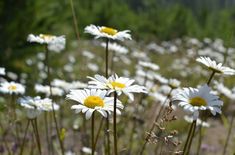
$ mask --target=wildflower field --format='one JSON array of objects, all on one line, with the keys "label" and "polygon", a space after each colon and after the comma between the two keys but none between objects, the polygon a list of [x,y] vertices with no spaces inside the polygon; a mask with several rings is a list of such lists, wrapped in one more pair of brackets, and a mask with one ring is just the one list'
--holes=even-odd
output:
[{"label": "wildflower field", "polygon": [[[142,29],[141,25],[132,26],[135,21],[144,20],[145,14],[140,12],[140,18],[135,14],[131,6],[148,7],[158,1],[145,0],[134,5],[134,1],[123,2],[101,0],[102,4],[80,1],[56,2],[49,0],[48,4],[55,7],[52,12],[60,7],[68,11],[60,17],[62,22],[69,13],[68,24],[52,22],[55,26],[48,27],[42,24],[54,17],[34,18],[36,22],[27,28],[19,25],[19,34],[13,35],[20,39],[13,44],[9,39],[0,38],[2,43],[0,57],[0,155],[84,155],[89,154],[98,155],[235,155],[235,127],[234,123],[235,109],[235,52],[233,32],[227,33],[234,28],[231,22],[226,23],[226,32],[222,33],[215,27],[216,32],[212,33],[201,30],[187,29],[187,32],[177,33],[178,27],[174,29],[175,33],[166,34],[168,24],[178,23],[174,20],[166,22],[161,31],[148,25],[146,32],[137,33]],[[106,19],[111,19],[116,12],[121,17],[126,15],[122,11],[127,10],[126,16],[119,23],[102,21]],[[11,24],[7,28],[3,27],[11,20],[4,20],[6,24],[0,24],[0,29],[4,28],[3,36],[12,31],[16,32],[18,28],[12,29]],[[102,7],[107,8],[108,3],[114,10],[110,16],[99,14]],[[25,2],[25,8],[32,4],[41,8],[33,13],[43,13],[42,2]],[[171,4],[163,7],[175,8],[180,12],[186,8]],[[3,0],[1,10],[7,12],[5,7],[10,6],[11,2]],[[90,9],[94,15],[84,20]],[[120,4],[120,10],[115,10],[114,4]],[[154,12],[150,10],[147,18],[154,16]],[[165,20],[158,15],[155,20]],[[165,12],[164,16],[174,14]],[[0,16],[5,15],[0,12]],[[190,23],[196,23],[190,20]]]}]

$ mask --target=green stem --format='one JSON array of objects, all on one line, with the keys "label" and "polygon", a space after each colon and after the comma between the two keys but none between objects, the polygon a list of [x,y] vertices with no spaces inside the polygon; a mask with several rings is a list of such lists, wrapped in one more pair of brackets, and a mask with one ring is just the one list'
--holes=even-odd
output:
[{"label": "green stem", "polygon": [[194,120],[191,125],[190,128],[186,142],[184,146],[183,153],[183,155],[189,155],[190,150],[191,146],[195,131],[196,127],[196,120]]},{"label": "green stem", "polygon": [[208,87],[209,86],[212,80],[212,79],[216,72],[214,71],[213,70],[207,82]]},{"label": "green stem", "polygon": [[30,120],[31,122],[31,124],[33,128],[33,130],[36,140],[39,152],[40,155],[41,155],[41,149],[40,138],[38,133],[38,129],[37,131],[36,127],[37,129],[36,124],[34,120]]},{"label": "green stem", "polygon": [[78,26],[77,17],[76,16],[74,7],[73,0],[70,0],[70,4],[73,18],[74,29],[76,36],[76,37],[79,42],[79,35]]},{"label": "green stem", "polygon": [[92,137],[91,135],[92,139],[92,143],[91,145],[92,147],[91,146],[92,150],[92,155],[94,155],[95,149],[94,136],[94,125],[95,111],[92,115],[91,126],[92,129],[91,132]]},{"label": "green stem", "polygon": [[[52,108],[53,118],[55,123],[56,129],[57,137],[59,141],[60,146],[62,155],[64,155],[64,148],[62,139],[60,139],[60,133],[56,117],[54,106],[54,102],[52,102]],[[49,51],[46,45],[46,58],[47,74],[48,82],[50,90],[50,95],[49,95],[51,98],[52,94],[52,89],[51,84],[50,73],[49,58]]]},{"label": "green stem", "polygon": [[114,155],[118,155],[117,140],[117,131],[116,128],[117,130],[116,125],[116,108],[117,104],[116,106],[117,102],[117,93],[118,92],[114,91],[114,109],[113,124],[113,128],[114,134],[113,132],[114,140]]},{"label": "green stem", "polygon": [[227,154],[226,153],[226,151],[230,137],[233,125],[234,119],[234,115],[233,113],[231,120],[228,133],[225,144],[223,151],[223,155]]},{"label": "green stem", "polygon": [[109,65],[109,59],[108,61],[109,55],[109,48],[108,50],[109,44],[109,40],[107,37],[106,42],[106,47],[105,54],[106,52],[105,57],[105,63],[106,61],[105,66],[105,76],[107,79],[109,75],[108,71],[109,67],[108,69]]},{"label": "green stem", "polygon": [[50,142],[48,130],[48,125],[47,112],[45,112],[44,115],[45,129],[46,137],[47,145],[48,153],[51,154],[51,147],[52,147]]},{"label": "green stem", "polygon": [[23,153],[25,143],[26,137],[28,131],[29,123],[30,125],[30,120],[28,120],[27,123],[24,135],[22,144],[20,150],[20,155],[24,154]]},{"label": "green stem", "polygon": [[107,111],[106,125],[106,133],[107,141],[107,145],[106,154],[109,155],[110,155],[110,138],[109,129],[110,131],[109,126],[109,114]]}]

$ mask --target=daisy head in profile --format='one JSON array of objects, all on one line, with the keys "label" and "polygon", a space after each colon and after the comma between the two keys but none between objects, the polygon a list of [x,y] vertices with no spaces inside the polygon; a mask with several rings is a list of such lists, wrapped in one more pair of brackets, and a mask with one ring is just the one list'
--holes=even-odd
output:
[{"label": "daisy head in profile", "polygon": [[[70,109],[74,109],[76,113],[83,112],[81,113],[85,113],[86,120],[87,119],[89,119],[92,115],[94,111],[96,111],[100,113],[103,117],[107,117],[107,113],[111,114],[110,113],[114,111],[113,97],[107,97],[107,92],[106,90],[92,89],[83,89],[85,90],[77,89],[73,89],[75,90],[70,90],[70,93],[66,95],[66,99],[74,101],[78,104],[73,105]],[[119,100],[117,102],[117,113],[119,114],[121,113],[119,109],[123,109],[123,106]]]},{"label": "daisy head in profile", "polygon": [[[18,102],[20,105],[26,109],[26,114],[29,119],[33,119],[37,117],[43,111],[52,111],[53,109],[54,108],[54,110],[58,110],[60,106],[52,102],[52,100],[48,98],[41,99],[41,97],[39,96],[33,98],[28,96],[29,97],[24,97],[19,99]],[[54,107],[52,107],[53,105]]]},{"label": "daisy head in profile", "polygon": [[99,75],[95,75],[93,79],[93,77],[87,77],[92,80],[88,82],[89,86],[89,87],[94,88],[102,89],[106,89],[108,90],[108,94],[112,92],[116,91],[118,95],[121,95],[123,93],[129,97],[132,101],[134,100],[134,96],[133,93],[147,93],[147,89],[143,86],[141,86],[134,84],[132,84],[136,81],[125,77],[117,77],[119,76],[115,74],[115,75],[110,76],[108,79],[103,76]]},{"label": "daisy head in profile", "polygon": [[129,35],[130,30],[119,31],[113,28],[108,27],[104,26],[100,26],[90,25],[85,27],[85,33],[88,33],[95,36],[96,40],[98,38],[105,38],[113,40],[117,40],[124,41],[126,39],[130,40],[132,39],[130,33]]},{"label": "daisy head in profile", "polygon": [[29,42],[33,42],[42,44],[46,44],[48,45],[48,49],[51,51],[58,52],[62,51],[65,47],[66,41],[65,36],[61,35],[63,36],[56,36],[52,35],[44,34],[37,35],[29,34],[27,38],[28,43]]},{"label": "daisy head in profile", "polygon": [[3,82],[2,84],[1,82],[0,91],[1,92],[5,94],[24,94],[25,92],[25,86],[22,85],[22,84],[14,82]]},{"label": "daisy head in profile", "polygon": [[221,114],[221,107],[223,104],[223,103],[219,98],[218,96],[212,94],[211,91],[210,87],[207,87],[209,86],[205,84],[197,89],[195,88],[190,88],[192,87],[180,89],[173,95],[172,100],[173,104],[177,104],[182,107],[183,107],[184,110],[193,114],[193,119],[196,120],[199,116],[199,111],[205,110],[209,110],[214,116],[217,113]]},{"label": "daisy head in profile", "polygon": [[210,59],[212,58],[206,57],[200,57],[195,60],[203,64],[211,70],[216,73],[227,75],[233,75],[235,74],[235,70],[228,67],[226,67],[222,66],[222,63],[218,63],[214,60]]},{"label": "daisy head in profile", "polygon": [[179,80],[175,79],[169,79],[168,81],[168,85],[173,89],[175,89],[179,87],[180,87],[181,82]]}]

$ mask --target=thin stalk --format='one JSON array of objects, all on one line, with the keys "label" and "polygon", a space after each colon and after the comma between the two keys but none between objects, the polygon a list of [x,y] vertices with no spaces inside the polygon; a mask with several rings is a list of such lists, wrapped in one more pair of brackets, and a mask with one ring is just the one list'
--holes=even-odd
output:
[{"label": "thin stalk", "polygon": [[[171,89],[167,96],[167,97],[163,103],[160,107],[160,109],[154,120],[154,122],[153,122],[151,127],[149,131],[150,134],[154,129],[155,127],[155,124],[158,120],[161,115],[161,114],[164,109],[164,107],[167,101],[170,97],[171,93],[173,90],[174,89]],[[140,154],[141,155],[143,154],[148,141],[147,137],[146,139],[145,137],[145,141],[141,149]],[[157,111],[156,112],[157,114]]]},{"label": "thin stalk", "polygon": [[117,104],[116,106],[117,102],[117,93],[118,92],[114,91],[114,109],[113,124],[113,128],[114,134],[113,132],[114,140],[114,155],[118,155],[117,141],[117,137],[116,122],[116,108]]},{"label": "thin stalk", "polygon": [[20,155],[24,154],[23,153],[25,143],[26,137],[28,131],[29,123],[30,125],[30,120],[28,119],[25,131],[22,144],[20,150]]},{"label": "thin stalk", "polygon": [[34,120],[30,120],[31,122],[31,126],[32,124],[34,134],[36,139],[37,145],[39,152],[40,155],[42,154],[41,151],[40,137],[39,136],[37,132],[36,126]]},{"label": "thin stalk", "polygon": [[7,133],[6,129],[5,131],[2,124],[0,121],[0,125],[2,132],[3,130],[3,136],[2,136],[4,144],[7,150],[8,154],[9,155],[11,155],[11,151],[5,138],[5,136]]},{"label": "thin stalk", "polygon": [[198,144],[197,151],[196,155],[200,155],[200,151],[202,140],[202,125],[199,126],[199,131]]},{"label": "thin stalk", "polygon": [[105,66],[105,76],[107,79],[109,75],[108,71],[109,67],[109,59],[108,61],[109,55],[109,49],[108,51],[109,45],[109,40],[107,37],[106,41],[106,45],[105,56],[105,63],[106,61]]},{"label": "thin stalk", "polygon": [[106,131],[107,145],[107,150],[106,151],[107,155],[110,155],[110,140],[109,127],[109,114],[107,111],[106,125]]},{"label": "thin stalk", "polygon": [[223,151],[223,155],[227,154],[226,153],[227,148],[229,141],[232,129],[234,120],[234,115],[233,113],[231,120],[228,133],[225,144]]},{"label": "thin stalk", "polygon": [[[58,138],[61,150],[61,154],[64,155],[64,148],[62,139],[60,139],[60,133],[56,117],[54,106],[54,102],[52,102],[52,109],[53,117],[56,128],[57,138]],[[47,74],[47,78],[50,90],[50,96],[52,96],[52,90],[50,78],[50,73],[49,58],[49,51],[46,45],[46,58]]]},{"label": "thin stalk", "polygon": [[93,113],[92,115],[91,126],[91,130],[92,128],[91,133],[92,137],[91,135],[92,138],[91,143],[92,152],[92,155],[94,155],[95,149],[94,136],[94,123],[95,113]]},{"label": "thin stalk", "polygon": [[207,82],[208,87],[209,86],[212,80],[212,79],[214,76],[216,72],[214,71],[213,70]]},{"label": "thin stalk", "polygon": [[[106,42],[105,57],[105,77],[108,78],[109,74],[109,40],[107,37]],[[107,155],[110,155],[110,142],[109,129],[110,131],[109,126],[109,115],[107,112],[106,125],[106,133],[107,145],[105,150],[107,150]]]},{"label": "thin stalk", "polygon": [[73,19],[74,29],[77,40],[79,41],[79,37],[78,24],[76,15],[74,7],[73,0],[70,0],[70,5],[72,13]]},{"label": "thin stalk", "polygon": [[196,127],[196,120],[194,120],[191,125],[190,128],[186,142],[184,146],[183,153],[183,155],[188,155],[190,151],[191,145],[195,131]]},{"label": "thin stalk", "polygon": [[45,129],[46,136],[47,146],[48,151],[49,155],[51,154],[51,147],[52,147],[50,142],[48,129],[48,125],[47,112],[45,112],[44,115]]},{"label": "thin stalk", "polygon": [[101,123],[98,130],[97,134],[95,138],[94,146],[96,147],[96,145],[98,141],[99,136],[103,123],[104,117],[102,117],[101,122],[99,123]]}]

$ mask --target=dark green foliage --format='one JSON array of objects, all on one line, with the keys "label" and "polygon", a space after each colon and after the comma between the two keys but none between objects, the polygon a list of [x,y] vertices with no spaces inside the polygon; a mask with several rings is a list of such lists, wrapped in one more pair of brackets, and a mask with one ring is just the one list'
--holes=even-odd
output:
[{"label": "dark green foliage", "polygon": [[[83,32],[85,26],[91,24],[103,25],[113,27],[121,30],[126,29],[130,29],[134,38],[138,40],[157,40],[170,39],[185,36],[191,36],[200,38],[207,37],[220,37],[231,42],[231,34],[233,34],[235,21],[234,1],[230,0],[225,1],[221,0],[210,0],[206,1],[202,0],[195,1],[187,0],[171,0],[167,1],[163,0],[93,0],[74,0],[74,5],[77,17],[79,33],[82,38],[87,37]],[[42,33],[46,33],[58,35],[65,34],[68,41],[75,38],[73,26],[73,20],[70,5],[70,0],[49,0],[45,1],[39,0],[23,0],[19,1],[11,0],[0,0],[0,50],[1,54],[0,61],[0,65],[13,69],[22,67],[15,63],[8,63],[9,59],[23,59],[30,54],[35,53],[38,49],[32,48],[33,46],[26,42],[27,34],[32,33],[37,34]]]}]

